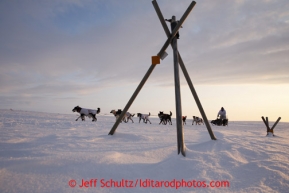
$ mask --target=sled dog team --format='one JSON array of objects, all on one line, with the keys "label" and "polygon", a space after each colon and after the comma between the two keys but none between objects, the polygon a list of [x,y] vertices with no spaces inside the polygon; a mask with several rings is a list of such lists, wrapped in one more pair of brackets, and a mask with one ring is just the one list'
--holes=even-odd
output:
[{"label": "sled dog team", "polygon": [[[81,115],[74,121],[77,121],[80,117],[84,122],[85,120],[85,116],[89,117],[87,118],[92,118],[92,121],[97,121],[96,114],[100,114],[100,108],[97,108],[97,110],[92,109],[82,108],[78,106],[77,106],[71,111],[76,112],[77,112]],[[172,113],[170,110],[170,114],[166,114],[161,111],[160,111],[158,115],[158,116],[160,120],[159,124],[161,124],[166,125],[168,122],[170,126],[171,124],[172,126],[171,115],[172,117]],[[224,116],[226,115],[221,115],[220,112],[222,113],[222,108],[218,114],[218,117],[220,114],[220,119],[216,118],[218,119],[211,121],[212,124],[219,125],[224,125],[224,126],[228,124],[228,120]],[[142,121],[147,124],[148,121],[151,125],[149,118],[151,114],[149,113],[150,114],[137,113],[137,117],[139,117],[139,123]],[[125,123],[129,122],[130,119],[132,123],[134,123],[133,119],[132,118],[136,114],[132,114],[128,112],[127,111],[121,121],[125,122]],[[198,125],[204,124],[204,122],[202,118],[195,116],[193,116],[192,126],[193,124],[194,126],[194,122]],[[111,113],[118,119],[123,110],[119,109],[117,111],[115,110],[111,110],[110,114]],[[187,116],[182,116],[183,125],[186,124],[186,120]]]}]

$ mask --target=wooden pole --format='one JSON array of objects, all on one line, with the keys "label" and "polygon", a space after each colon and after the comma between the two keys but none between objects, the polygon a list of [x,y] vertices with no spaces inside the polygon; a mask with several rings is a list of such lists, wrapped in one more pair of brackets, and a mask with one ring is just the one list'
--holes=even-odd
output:
[{"label": "wooden pole", "polygon": [[280,120],[281,118],[280,116],[272,127],[271,130],[273,130]]},{"label": "wooden pole", "polygon": [[154,69],[156,65],[152,64],[143,78],[135,91],[131,97],[127,104],[118,118],[112,128],[109,133],[109,135],[113,135],[118,126],[125,114],[128,110],[133,102],[144,85],[147,80]]},{"label": "wooden pole", "polygon": [[198,96],[196,91],[191,80],[184,64],[181,58],[179,60],[181,68],[186,79],[192,94],[194,98],[200,113],[203,119],[209,134],[212,140],[217,140],[217,139],[214,134],[211,128],[211,126],[208,120],[204,110]]},{"label": "wooden pole", "polygon": [[[186,154],[186,150],[184,142],[183,126],[182,121],[182,112],[181,99],[180,84],[179,71],[179,67],[178,62],[179,64],[178,55],[177,39],[178,38],[174,37],[172,43],[173,51],[174,67],[174,71],[175,91],[175,99],[176,111],[176,115],[177,135],[177,140],[178,150],[178,154],[181,152],[184,157]],[[173,29],[173,23],[171,23],[172,27],[172,31]]]},{"label": "wooden pole", "polygon": [[267,133],[270,132],[270,129],[268,124],[264,117],[263,116],[261,117],[267,129]]},{"label": "wooden pole", "polygon": [[[210,136],[212,140],[216,140],[216,138],[212,130],[203,108],[197,94],[195,90],[192,82],[188,73],[181,57],[180,53],[178,53],[178,55],[179,63],[185,77],[190,89],[193,96],[203,119],[204,121]],[[155,9],[160,21],[167,36],[168,37],[170,37],[170,32],[165,22],[165,20],[156,1],[157,0],[153,0],[152,3]]]}]

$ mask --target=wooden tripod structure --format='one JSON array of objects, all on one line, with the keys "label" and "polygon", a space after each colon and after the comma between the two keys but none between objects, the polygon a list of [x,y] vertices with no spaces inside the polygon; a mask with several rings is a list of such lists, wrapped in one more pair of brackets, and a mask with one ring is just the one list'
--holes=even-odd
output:
[{"label": "wooden tripod structure", "polygon": [[269,123],[268,117],[267,116],[265,121],[265,118],[263,116],[261,117],[267,129],[267,134],[268,136],[270,132],[273,136],[275,136],[274,133],[274,131],[273,131],[275,127],[278,123],[280,121],[281,117],[278,118],[270,130]]},{"label": "wooden tripod structure", "polygon": [[152,64],[143,78],[135,91],[125,107],[113,126],[108,135],[113,135],[123,117],[130,107],[143,86],[158,63],[159,58],[163,58],[166,54],[165,50],[166,50],[170,43],[174,53],[174,69],[175,85],[176,107],[177,132],[178,155],[181,152],[184,157],[186,154],[186,147],[184,143],[184,135],[182,121],[181,99],[180,90],[180,86],[178,64],[179,64],[182,70],[196,103],[207,128],[207,129],[212,140],[216,140],[216,137],[215,137],[208,120],[202,106],[188,73],[181,57],[178,51],[177,46],[177,38],[175,37],[178,31],[193,8],[197,2],[193,1],[192,2],[176,25],[172,26],[172,31],[171,34],[166,24],[163,16],[156,1],[157,0],[153,0],[152,3],[158,16],[161,23],[168,38],[163,46],[157,55],[152,57]]}]

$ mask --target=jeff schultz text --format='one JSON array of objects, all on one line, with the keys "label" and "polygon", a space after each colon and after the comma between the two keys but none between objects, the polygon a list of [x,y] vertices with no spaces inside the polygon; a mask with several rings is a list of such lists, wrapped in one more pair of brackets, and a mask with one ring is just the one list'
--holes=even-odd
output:
[{"label": "jeff schultz text", "polygon": [[132,188],[140,187],[141,188],[176,188],[174,189],[183,188],[220,188],[229,187],[230,185],[229,181],[210,181],[208,184],[206,181],[196,180],[186,180],[182,179],[180,180],[176,179],[170,180],[160,180],[144,179],[146,180],[140,179],[131,180],[123,179],[119,180],[107,179],[102,179],[98,180],[97,178],[93,179],[86,180],[82,179],[81,183],[77,184],[76,180],[70,180],[68,184],[69,184],[70,187],[75,188],[77,187],[80,188]]}]

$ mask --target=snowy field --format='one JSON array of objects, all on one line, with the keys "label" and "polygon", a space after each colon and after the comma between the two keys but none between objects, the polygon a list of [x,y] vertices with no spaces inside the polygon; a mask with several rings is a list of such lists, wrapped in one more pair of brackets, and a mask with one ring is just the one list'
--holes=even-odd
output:
[{"label": "snowy field", "polygon": [[[218,140],[212,141],[204,125],[199,126],[193,125],[191,119],[187,120],[187,125],[184,126],[185,140],[187,151],[186,157],[177,154],[177,147],[175,119],[172,125],[158,125],[158,118],[151,118],[152,124],[138,123],[138,119],[134,117],[135,123],[121,123],[113,136],[108,134],[116,119],[112,116],[101,116],[97,115],[98,121],[94,122],[86,118],[85,122],[74,120],[77,118],[76,113],[66,114],[57,114],[21,111],[15,110],[0,110],[0,192],[30,193],[39,192],[59,193],[82,192],[173,192],[177,190],[183,192],[289,192],[289,123],[279,122],[275,129],[275,137],[266,137],[266,128],[260,117],[260,122],[230,122],[228,127],[211,126]],[[270,126],[274,125],[270,121]]]}]

